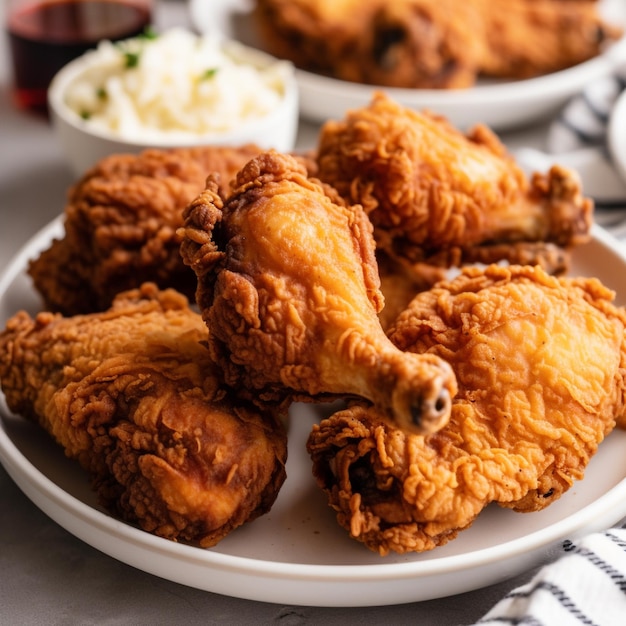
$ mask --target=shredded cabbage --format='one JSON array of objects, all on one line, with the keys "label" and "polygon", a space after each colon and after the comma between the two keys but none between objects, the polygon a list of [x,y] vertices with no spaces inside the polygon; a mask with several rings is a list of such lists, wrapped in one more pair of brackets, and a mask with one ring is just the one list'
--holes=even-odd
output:
[{"label": "shredded cabbage", "polygon": [[165,135],[184,137],[227,132],[249,121],[265,117],[279,106],[285,91],[285,62],[275,62],[266,67],[258,67],[237,60],[237,47],[226,47],[223,41],[214,37],[200,37],[182,28],[174,28],[153,38],[139,37],[115,43],[103,40],[92,54],[88,69],[69,85],[64,99],[68,107],[88,122],[91,127],[130,140],[144,140]]}]

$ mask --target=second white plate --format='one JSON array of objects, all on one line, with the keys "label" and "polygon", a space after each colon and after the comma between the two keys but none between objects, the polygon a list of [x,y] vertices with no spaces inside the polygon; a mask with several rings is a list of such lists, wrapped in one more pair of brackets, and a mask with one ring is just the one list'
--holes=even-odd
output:
[{"label": "second white plate", "polygon": [[[479,82],[477,86],[464,90],[431,90],[384,88],[337,80],[297,69],[301,113],[304,118],[316,122],[342,118],[347,110],[362,107],[368,104],[374,91],[380,88],[400,104],[417,109],[430,109],[445,116],[456,126],[464,130],[475,123],[483,123],[498,131],[513,129],[553,114],[589,82],[611,73],[620,62],[626,60],[626,36],[600,56],[568,69],[528,80]],[[247,0],[189,0],[191,22],[200,33],[214,33],[239,40],[250,46],[259,47],[259,41],[250,13],[252,2]],[[626,26],[626,4],[621,0],[600,0],[600,9],[614,24]]]}]

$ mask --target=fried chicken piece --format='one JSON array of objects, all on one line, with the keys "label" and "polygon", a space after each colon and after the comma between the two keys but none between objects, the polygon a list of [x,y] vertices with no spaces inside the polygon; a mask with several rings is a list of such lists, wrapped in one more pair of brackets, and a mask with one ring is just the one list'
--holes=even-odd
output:
[{"label": "fried chicken piece", "polygon": [[192,312],[184,296],[172,290],[159,292],[153,284],[145,284],[140,289],[120,294],[107,312],[66,318],[46,311],[33,319],[23,311],[11,318],[0,336],[0,381],[9,409],[39,423],[89,474],[102,506],[127,521],[164,538],[213,546],[236,527],[270,510],[285,476],[286,433],[272,410],[259,411],[225,391],[203,341],[207,330],[199,314]]},{"label": "fried chicken piece", "polygon": [[377,244],[390,258],[407,266],[423,263],[446,267],[478,262],[486,264],[504,259],[520,264],[540,264],[552,272],[564,272],[568,259],[564,249],[588,241],[594,203],[583,195],[577,173],[554,165],[546,175],[535,173],[529,181],[496,136],[484,126],[477,126],[467,135],[457,130],[442,117],[402,107],[383,94],[377,93],[369,106],[349,112],[343,121],[328,121],[321,130],[318,148],[318,177],[334,187],[347,202],[362,204],[374,226]]},{"label": "fried chicken piece", "polygon": [[482,509],[492,502],[521,512],[538,511],[556,500],[577,480],[582,479],[589,460],[616,424],[625,425],[626,361],[626,313],[612,304],[613,294],[595,279],[554,278],[535,266],[489,267],[485,270],[467,268],[459,277],[418,295],[390,331],[390,338],[401,350],[444,357],[454,369],[459,387],[448,426],[424,438],[390,426],[372,409],[354,405],[315,426],[307,443],[318,484],[324,489],[341,525],[355,538],[379,553],[429,550],[454,538],[460,531],[470,526]]},{"label": "fried chicken piece", "polygon": [[467,3],[459,3],[454,0],[427,1],[343,0],[258,0],[255,16],[264,47],[275,56],[290,60],[300,68],[342,80],[391,87],[448,88],[466,88],[475,82],[482,53],[482,42],[475,34],[481,27],[476,11]]},{"label": "fried chicken piece", "polygon": [[382,250],[377,250],[376,257],[380,279],[380,289],[384,299],[384,306],[378,315],[382,327],[386,331],[397,318],[399,314],[405,310],[415,295],[430,288],[437,282],[445,278],[446,270],[424,264],[419,264],[406,268],[400,264],[391,260]]},{"label": "fried chicken piece", "polygon": [[481,73],[490,76],[521,79],[547,74],[577,65],[599,55],[606,44],[616,40],[623,35],[623,29],[604,20],[598,10],[596,0],[501,0],[501,6],[494,10],[494,0],[472,0],[482,15],[486,43],[481,61]]},{"label": "fried chicken piece", "polygon": [[196,277],[182,263],[176,229],[182,225],[182,210],[203,189],[207,175],[216,171],[220,177],[220,193],[227,193],[229,180],[253,156],[262,150],[257,146],[247,145],[238,148],[215,146],[169,150],[148,150],[138,155],[125,154],[110,156],[100,161],[69,190],[64,219],[65,233],[63,238],[55,241],[30,264],[29,271],[35,287],[43,297],[45,309],[69,315],[106,310],[118,292],[137,287],[146,281],[156,282],[161,288],[173,287],[190,297],[195,293]]},{"label": "fried chicken piece", "polygon": [[232,195],[224,203],[211,179],[205,192],[190,204],[185,214],[185,226],[181,254],[198,276],[196,300],[210,329],[209,342],[213,357],[223,370],[226,382],[241,393],[282,402],[332,399],[352,394],[366,398],[402,426],[426,433],[442,426],[448,418],[451,397],[455,392],[455,382],[448,365],[437,357],[406,354],[394,347],[385,335],[376,314],[382,305],[370,223],[360,206],[345,206],[331,189],[308,177],[306,170],[291,157],[271,151],[255,158],[238,174]]},{"label": "fried chicken piece", "polygon": [[467,88],[473,85],[481,74],[517,79],[546,74],[572,66],[597,56],[606,44],[620,37],[623,31],[602,19],[594,0],[468,0],[461,2],[453,0],[299,0],[257,0],[255,15],[260,37],[266,49],[278,57],[291,60],[300,68],[347,81],[390,87],[433,89]]}]

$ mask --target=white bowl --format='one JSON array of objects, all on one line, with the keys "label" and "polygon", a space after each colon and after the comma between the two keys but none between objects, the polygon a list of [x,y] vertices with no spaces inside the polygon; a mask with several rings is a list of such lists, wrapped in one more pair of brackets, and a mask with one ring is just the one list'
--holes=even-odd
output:
[{"label": "white bowl", "polygon": [[236,146],[253,143],[264,149],[274,148],[285,153],[294,149],[298,126],[298,89],[293,66],[255,49],[245,46],[233,41],[224,41],[223,45],[229,56],[239,62],[261,70],[279,63],[281,77],[284,87],[279,105],[266,116],[239,124],[234,129],[200,134],[177,134],[128,139],[99,128],[93,128],[91,124],[68,106],[65,97],[69,86],[100,62],[97,51],[90,51],[69,63],[58,72],[51,83],[48,93],[49,108],[51,121],[73,173],[79,176],[101,159],[109,155],[119,153],[138,153],[148,148],[168,148],[210,145],[221,145]]}]

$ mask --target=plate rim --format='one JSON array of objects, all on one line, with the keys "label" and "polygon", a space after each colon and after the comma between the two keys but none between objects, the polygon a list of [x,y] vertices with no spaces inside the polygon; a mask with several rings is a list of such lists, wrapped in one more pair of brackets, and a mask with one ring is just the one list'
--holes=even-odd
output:
[{"label": "plate rim", "polygon": [[600,55],[578,64],[552,73],[524,79],[494,82],[489,84],[480,84],[464,89],[418,89],[391,87],[355,83],[321,75],[301,69],[296,69],[296,75],[310,83],[319,83],[316,88],[330,91],[330,86],[334,90],[353,91],[355,96],[361,97],[374,90],[385,91],[390,97],[407,101],[413,100],[415,105],[424,106],[448,105],[456,103],[461,95],[464,105],[469,100],[472,105],[488,103],[494,104],[494,100],[507,101],[517,98],[530,88],[541,89],[543,94],[560,93],[572,74],[585,74],[584,82],[589,78],[597,78],[601,72],[608,72],[616,65],[612,58],[617,55],[616,48],[626,49],[626,35]]}]

